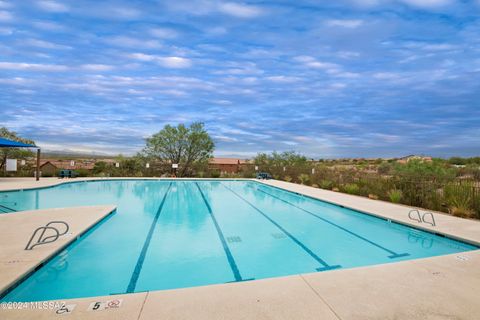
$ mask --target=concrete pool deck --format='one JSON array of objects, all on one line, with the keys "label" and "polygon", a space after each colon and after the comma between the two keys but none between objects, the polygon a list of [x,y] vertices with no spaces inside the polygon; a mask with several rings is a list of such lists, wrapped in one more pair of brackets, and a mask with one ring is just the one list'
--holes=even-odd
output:
[{"label": "concrete pool deck", "polygon": [[[17,212],[12,214],[0,214],[0,294],[17,281],[31,272],[42,263],[59,252],[78,237],[115,210],[116,206],[87,206],[83,207],[50,209]],[[65,221],[69,226],[69,231],[64,235],[59,237],[57,241],[37,246],[30,250],[25,250],[28,241],[36,228],[44,226],[51,221]],[[61,233],[64,229],[64,225],[58,227]],[[52,235],[52,231],[47,231],[44,235]]]},{"label": "concrete pool deck", "polygon": [[[27,308],[20,310],[0,309],[0,319],[55,319],[60,316],[75,319],[268,319],[478,319],[480,314],[478,299],[480,292],[480,250],[462,253],[372,266],[235,283],[171,290],[66,300],[67,305],[76,305],[71,313],[59,315],[53,310]],[[303,186],[285,182],[269,180],[262,182],[267,184],[327,201],[405,224],[464,240],[476,244],[480,244],[480,222],[435,213],[436,227],[413,222],[407,218],[410,207]],[[0,179],[0,190],[51,186],[70,180],[41,179],[39,183],[30,178],[30,182],[16,179]],[[103,302],[116,299],[122,299],[121,307],[94,311],[88,311],[95,302]],[[21,238],[15,251],[5,254],[9,258],[22,251],[26,240]],[[7,229],[0,219],[0,235]],[[31,223],[41,215],[31,215]],[[0,236],[0,247],[6,240]],[[13,217],[25,213],[6,214]],[[5,275],[0,269],[0,278]]]}]

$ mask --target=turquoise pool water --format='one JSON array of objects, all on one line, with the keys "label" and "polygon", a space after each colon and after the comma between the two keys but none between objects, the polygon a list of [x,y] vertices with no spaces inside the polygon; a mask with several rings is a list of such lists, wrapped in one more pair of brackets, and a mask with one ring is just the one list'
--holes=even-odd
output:
[{"label": "turquoise pool water", "polygon": [[0,193],[0,203],[11,209],[24,210],[87,205],[117,204],[117,211],[43,266],[3,297],[2,301],[28,301],[51,300],[187,287],[248,280],[387,263],[472,250],[476,247],[337,206],[251,181],[184,181],[122,180],[115,181],[76,182],[43,189]]}]

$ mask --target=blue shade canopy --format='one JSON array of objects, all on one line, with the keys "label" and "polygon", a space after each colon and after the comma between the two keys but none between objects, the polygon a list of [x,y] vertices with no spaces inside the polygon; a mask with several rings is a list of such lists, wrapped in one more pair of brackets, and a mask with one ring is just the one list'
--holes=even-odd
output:
[{"label": "blue shade canopy", "polygon": [[16,141],[8,140],[9,139],[0,138],[0,147],[5,147],[24,148],[38,148],[37,146]]}]

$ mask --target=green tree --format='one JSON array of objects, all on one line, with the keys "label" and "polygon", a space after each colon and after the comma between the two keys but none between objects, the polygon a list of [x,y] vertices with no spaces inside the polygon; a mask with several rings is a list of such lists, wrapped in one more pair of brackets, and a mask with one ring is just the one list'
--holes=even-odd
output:
[{"label": "green tree", "polygon": [[148,158],[153,158],[165,164],[170,164],[174,163],[179,164],[178,176],[184,176],[190,174],[198,163],[206,163],[212,156],[214,148],[214,143],[205,128],[203,123],[196,122],[187,127],[183,123],[176,126],[167,125],[159,132],[146,139],[146,146],[141,153]]},{"label": "green tree", "polygon": [[[30,150],[22,148],[0,148],[0,172],[2,172],[6,163],[7,158],[24,159],[28,157],[32,157],[34,154]],[[0,127],[0,137],[11,140],[28,144],[36,145],[33,140],[26,139],[18,136],[16,132],[10,131],[4,127]]]}]

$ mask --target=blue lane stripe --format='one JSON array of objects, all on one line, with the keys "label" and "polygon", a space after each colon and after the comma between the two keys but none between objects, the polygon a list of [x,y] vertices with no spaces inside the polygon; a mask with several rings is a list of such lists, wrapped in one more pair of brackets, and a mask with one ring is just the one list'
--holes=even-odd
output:
[{"label": "blue lane stripe", "polygon": [[214,224],[217,232],[222,244],[229,263],[234,276],[236,281],[244,281],[242,278],[236,263],[232,254],[228,246],[222,231],[211,208],[211,207],[206,198],[198,183],[196,181],[195,183],[202,197]]},{"label": "blue lane stripe", "polygon": [[265,191],[258,187],[257,190],[272,197],[290,205],[296,208],[301,210],[306,213],[319,219],[352,235],[370,244],[391,254],[388,258],[395,258],[407,256],[410,254],[404,253],[400,254],[395,252],[376,243],[364,237],[345,228],[324,218],[297,205]]},{"label": "blue lane stripe", "polygon": [[[0,205],[0,209],[4,211],[6,213],[14,212],[17,210],[15,210],[3,205]],[[8,211],[5,211],[6,210]]]},{"label": "blue lane stripe", "polygon": [[268,220],[278,228],[284,233],[293,241],[305,251],[314,259],[322,265],[323,267],[315,269],[318,271],[322,271],[334,269],[342,267],[339,265],[330,265],[318,256],[311,250],[305,245],[280,225],[259,209],[246,199],[241,196],[233,190],[225,185],[221,182],[222,185],[248,204],[254,209]]},{"label": "blue lane stripe", "polygon": [[172,185],[171,181],[170,183],[157,211],[150,228],[138,259],[134,270],[131,277],[126,293],[134,293],[135,289],[144,261],[150,242],[158,220],[168,194]]}]

